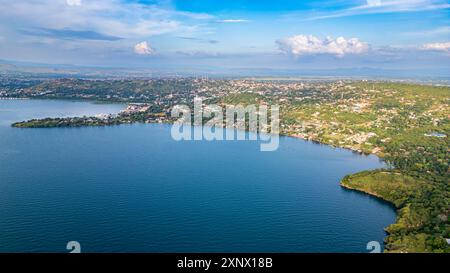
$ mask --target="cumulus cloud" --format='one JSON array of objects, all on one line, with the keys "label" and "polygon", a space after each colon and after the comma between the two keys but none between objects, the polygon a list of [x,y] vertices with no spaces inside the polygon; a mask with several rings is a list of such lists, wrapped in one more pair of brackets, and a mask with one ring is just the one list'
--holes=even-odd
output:
[{"label": "cumulus cloud", "polygon": [[420,48],[423,50],[435,51],[439,51],[450,52],[450,42],[445,42],[443,43],[429,43],[425,44]]},{"label": "cumulus cloud", "polygon": [[134,46],[134,51],[136,54],[143,55],[153,55],[155,52],[153,48],[151,48],[150,44],[146,41],[144,41],[139,43]]},{"label": "cumulus cloud", "polygon": [[67,4],[70,6],[80,6],[81,4],[81,0],[66,0]]},{"label": "cumulus cloud", "polygon": [[277,43],[282,51],[296,56],[320,54],[328,54],[342,57],[347,54],[360,54],[366,52],[369,48],[367,44],[360,41],[356,38],[346,39],[342,37],[339,37],[335,39],[329,37],[322,39],[312,35],[307,36],[305,35],[297,35],[278,40]]}]

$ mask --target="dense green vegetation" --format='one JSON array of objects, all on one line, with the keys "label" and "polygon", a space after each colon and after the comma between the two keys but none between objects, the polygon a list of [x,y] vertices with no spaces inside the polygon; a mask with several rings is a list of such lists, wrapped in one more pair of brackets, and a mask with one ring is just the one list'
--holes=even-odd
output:
[{"label": "dense green vegetation", "polygon": [[140,80],[92,80],[70,79],[63,79],[56,81],[46,81],[34,86],[26,91],[31,95],[38,97],[53,98],[76,99],[91,99],[115,101],[142,102],[156,99],[155,95],[175,93],[181,90],[188,92],[192,90],[193,86],[192,81],[180,79],[176,81],[172,80],[150,80],[146,81]]},{"label": "dense green vegetation", "polygon": [[100,126],[107,126],[125,124],[141,122],[141,123],[148,122],[156,122],[161,114],[159,113],[153,113],[149,111],[144,113],[136,113],[124,115],[113,115],[105,117],[79,117],[57,118],[31,119],[33,120],[23,121],[14,123],[10,126],[18,128],[45,128],[68,127]]},{"label": "dense green vegetation", "polygon": [[409,176],[398,171],[388,170],[378,170],[374,171],[366,171],[352,175],[348,175],[342,180],[341,185],[347,188],[357,190],[371,194],[390,202],[394,204],[398,210],[397,222],[386,228],[389,235],[386,239],[386,251],[391,252],[450,252],[450,247],[443,238],[448,238],[450,234],[448,222],[449,198],[448,200],[449,189],[441,188],[432,181],[428,181],[421,178]]}]

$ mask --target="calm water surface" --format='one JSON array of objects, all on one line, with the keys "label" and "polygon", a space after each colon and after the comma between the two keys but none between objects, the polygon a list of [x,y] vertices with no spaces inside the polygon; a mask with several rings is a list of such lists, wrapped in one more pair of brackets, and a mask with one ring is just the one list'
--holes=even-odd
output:
[{"label": "calm water surface", "polygon": [[83,252],[366,252],[367,241],[382,241],[385,236],[384,228],[395,221],[395,212],[392,207],[372,197],[343,189],[338,182],[344,175],[362,170],[384,167],[376,157],[359,155],[349,151],[289,138],[281,138],[279,151],[273,152],[259,152],[259,142],[239,141],[230,142],[220,141],[177,142],[171,139],[169,125],[141,124],[106,127],[37,129],[19,129],[9,127],[12,122],[39,117],[78,116],[118,112],[124,105],[93,104],[85,102],[24,100],[18,101],[0,100],[0,252],[67,252],[65,248],[68,241],[80,241]]}]

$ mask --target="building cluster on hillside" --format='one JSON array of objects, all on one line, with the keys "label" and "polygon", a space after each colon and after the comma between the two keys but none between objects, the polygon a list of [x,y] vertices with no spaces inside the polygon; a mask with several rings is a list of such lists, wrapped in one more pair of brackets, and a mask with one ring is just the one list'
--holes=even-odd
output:
[{"label": "building cluster on hillside", "polygon": [[150,110],[151,105],[147,103],[130,103],[126,108],[120,111],[120,114],[129,114],[142,113],[146,112]]}]

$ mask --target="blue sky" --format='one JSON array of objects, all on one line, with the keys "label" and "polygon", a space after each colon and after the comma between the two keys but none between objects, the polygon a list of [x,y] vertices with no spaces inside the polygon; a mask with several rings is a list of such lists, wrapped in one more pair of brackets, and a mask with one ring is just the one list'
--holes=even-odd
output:
[{"label": "blue sky", "polygon": [[32,0],[24,1],[0,0],[0,59],[57,64],[72,64],[77,65],[164,68],[178,69],[210,67],[221,68],[321,69],[363,67],[401,69],[414,67],[422,69],[450,69],[450,5],[448,0],[364,0],[309,1],[279,0],[275,1],[259,0],[232,0],[226,1],[204,0]]}]

